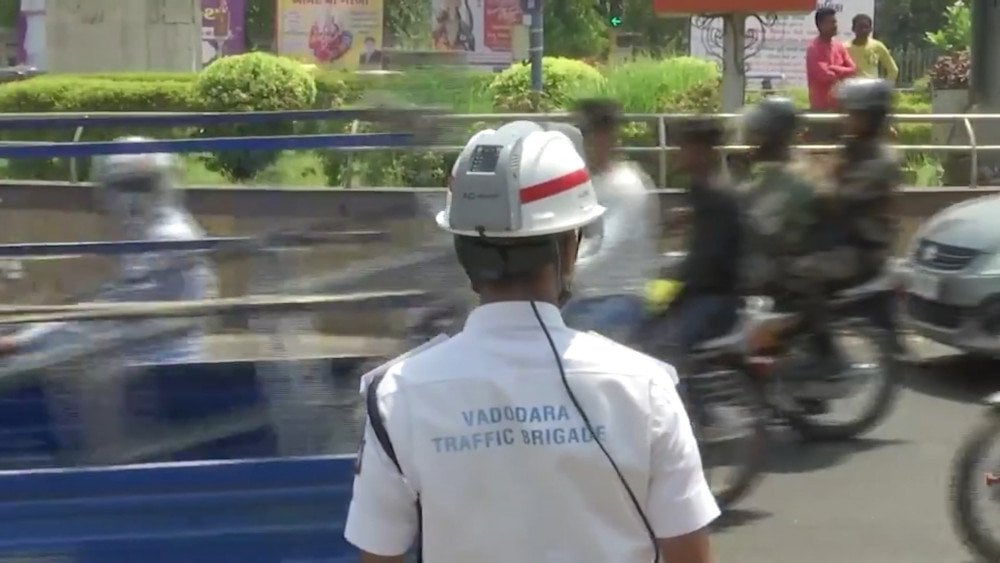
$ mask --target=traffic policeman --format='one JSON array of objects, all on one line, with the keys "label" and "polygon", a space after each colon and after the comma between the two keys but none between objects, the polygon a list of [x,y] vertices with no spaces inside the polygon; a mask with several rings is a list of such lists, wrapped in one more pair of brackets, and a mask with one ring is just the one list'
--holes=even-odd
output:
[{"label": "traffic policeman", "polygon": [[481,300],[458,335],[393,365],[383,377],[368,383],[369,419],[359,457],[345,535],[367,562],[399,563],[420,531],[424,560],[436,562],[501,562],[646,563],[665,559],[673,563],[706,563],[712,561],[706,526],[720,514],[706,481],[691,426],[676,389],[674,368],[593,333],[580,333],[565,326],[558,307],[568,297],[581,229],[603,215],[584,163],[565,134],[514,124],[476,134],[462,151],[453,169],[448,202],[436,222],[454,236],[457,257]]}]

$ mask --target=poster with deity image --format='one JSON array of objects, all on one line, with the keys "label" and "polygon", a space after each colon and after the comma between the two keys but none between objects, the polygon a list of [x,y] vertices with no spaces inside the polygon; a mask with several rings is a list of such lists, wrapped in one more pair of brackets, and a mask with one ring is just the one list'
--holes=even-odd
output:
[{"label": "poster with deity image", "polygon": [[383,63],[382,49],[383,0],[278,0],[277,50],[279,54],[320,65],[339,68],[378,68]]}]

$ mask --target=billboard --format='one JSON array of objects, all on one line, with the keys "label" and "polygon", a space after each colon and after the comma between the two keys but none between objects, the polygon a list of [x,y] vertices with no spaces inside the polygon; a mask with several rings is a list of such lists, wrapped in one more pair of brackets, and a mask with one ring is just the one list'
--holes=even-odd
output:
[{"label": "billboard", "polygon": [[492,66],[508,66],[512,61],[512,39],[515,27],[522,23],[522,15],[519,0],[432,0],[431,31],[435,49],[449,51],[465,51],[469,63],[477,65]]},{"label": "billboard", "polygon": [[[747,60],[748,88],[758,88],[761,80],[753,80],[754,75],[783,75],[783,79],[775,80],[775,86],[792,87],[806,87],[805,53],[809,44],[817,35],[813,12],[806,15],[780,15],[773,25],[765,29],[759,51]],[[820,0],[815,3],[817,7],[829,6],[837,11],[839,39],[845,42],[852,41],[851,21],[855,15],[861,13],[874,16],[874,0]],[[718,60],[715,54],[721,52],[721,46],[715,44],[722,35],[722,22],[716,19],[703,29],[691,25],[690,51],[693,56]],[[760,25],[753,17],[747,20],[748,37],[751,30],[760,29]]]},{"label": "billboard", "polygon": [[221,56],[243,53],[246,49],[245,32],[245,0],[201,0],[202,8],[202,63],[206,65]]},{"label": "billboard", "polygon": [[279,54],[312,63],[341,68],[380,67],[382,62],[382,44],[383,0],[277,0],[277,50]]}]

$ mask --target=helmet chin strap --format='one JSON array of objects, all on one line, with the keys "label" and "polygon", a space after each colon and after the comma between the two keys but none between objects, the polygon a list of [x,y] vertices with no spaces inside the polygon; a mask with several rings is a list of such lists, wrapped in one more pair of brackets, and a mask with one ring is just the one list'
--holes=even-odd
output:
[{"label": "helmet chin strap", "polygon": [[[566,279],[563,272],[563,267],[561,259],[560,247],[557,240],[556,248],[557,268],[557,280],[560,290],[557,299],[557,306],[562,308],[572,297],[571,281]],[[578,256],[580,244],[582,240],[583,233],[583,229],[577,229],[577,242],[574,255],[574,261]]]}]

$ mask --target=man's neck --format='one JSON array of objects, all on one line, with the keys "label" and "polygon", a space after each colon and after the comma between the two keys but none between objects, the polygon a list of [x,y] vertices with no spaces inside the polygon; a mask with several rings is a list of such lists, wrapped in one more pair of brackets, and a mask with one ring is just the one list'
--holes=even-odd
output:
[{"label": "man's neck", "polygon": [[831,43],[833,38],[832,36],[828,36],[820,35],[816,37],[820,42],[829,43]]},{"label": "man's neck", "polygon": [[863,38],[855,37],[853,41],[853,44],[859,46],[864,46],[868,44],[870,38],[868,37]]}]

